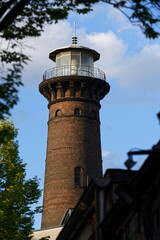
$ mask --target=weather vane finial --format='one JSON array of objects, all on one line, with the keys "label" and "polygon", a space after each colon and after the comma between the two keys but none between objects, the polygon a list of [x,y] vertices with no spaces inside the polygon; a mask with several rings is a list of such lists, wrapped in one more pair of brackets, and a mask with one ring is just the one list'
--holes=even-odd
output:
[{"label": "weather vane finial", "polygon": [[74,37],[72,37],[72,44],[77,44],[76,30],[76,22],[74,22]]}]

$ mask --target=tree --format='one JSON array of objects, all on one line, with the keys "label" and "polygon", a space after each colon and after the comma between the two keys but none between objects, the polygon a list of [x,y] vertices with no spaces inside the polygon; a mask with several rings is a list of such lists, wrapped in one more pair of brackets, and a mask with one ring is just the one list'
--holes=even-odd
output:
[{"label": "tree", "polygon": [[32,205],[38,202],[38,200],[41,194],[41,190],[39,190],[39,182],[36,176],[32,179],[26,180],[26,165],[22,163],[22,161],[19,156],[18,149],[18,143],[16,140],[17,135],[17,131],[12,123],[7,119],[5,119],[0,122],[0,240],[24,240],[31,239],[31,233],[33,229],[34,218],[33,220],[34,214],[40,212],[42,208],[36,207],[38,208],[33,209]]},{"label": "tree", "polygon": [[22,40],[28,37],[39,37],[44,28],[45,24],[50,24],[54,21],[56,22],[61,19],[66,19],[70,11],[75,11],[79,13],[85,14],[92,10],[92,8],[95,3],[102,2],[109,4],[118,9],[128,18],[131,23],[140,27],[147,38],[157,38],[160,34],[157,30],[157,26],[160,21],[159,13],[160,11],[160,0],[84,0],[20,0],[1,0],[0,5],[0,31],[1,43],[0,56],[1,62],[0,71],[1,75],[0,94],[0,118],[3,118],[5,115],[10,113],[10,109],[18,102],[18,90],[21,85],[23,85],[21,78],[23,68],[25,64],[27,64],[30,59],[23,51],[24,47]]}]

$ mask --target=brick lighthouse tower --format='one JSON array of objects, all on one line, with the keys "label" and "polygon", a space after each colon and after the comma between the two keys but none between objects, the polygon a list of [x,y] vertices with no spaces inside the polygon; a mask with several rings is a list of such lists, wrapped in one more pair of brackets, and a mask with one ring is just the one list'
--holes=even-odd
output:
[{"label": "brick lighthouse tower", "polygon": [[67,209],[74,208],[83,192],[84,188],[93,177],[102,176],[101,146],[100,139],[100,122],[99,117],[100,101],[109,91],[109,85],[105,80],[105,75],[100,69],[94,68],[94,62],[100,58],[100,54],[92,49],[77,45],[77,38],[73,37],[71,46],[64,47],[55,50],[49,54],[49,58],[56,63],[56,67],[45,72],[43,76],[43,80],[39,86],[39,91],[48,101],[49,114],[48,129],[47,151],[45,172],[44,196],[43,201],[42,228],[52,227],[59,225]]}]

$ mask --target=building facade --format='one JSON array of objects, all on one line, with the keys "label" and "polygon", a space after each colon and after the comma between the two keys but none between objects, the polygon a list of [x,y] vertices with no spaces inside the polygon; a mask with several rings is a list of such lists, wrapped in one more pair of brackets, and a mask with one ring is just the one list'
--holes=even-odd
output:
[{"label": "building facade", "polygon": [[42,228],[46,228],[56,226],[62,224],[67,212],[75,207],[89,181],[94,178],[102,176],[101,143],[100,142],[100,121],[99,117],[100,101],[109,91],[110,87],[106,80],[105,75],[101,70],[94,67],[94,62],[98,60],[101,55],[95,50],[73,44],[73,45],[54,50],[49,56],[51,60],[56,61],[56,67],[45,72],[43,76],[43,80],[39,86],[39,91],[48,101],[49,115],[48,128],[47,151],[45,171],[45,177],[42,220]]},{"label": "building facade", "polygon": [[132,240],[160,240],[160,234],[160,174],[159,170],[160,148],[160,141],[151,149],[149,155],[140,169],[136,171],[117,169],[111,169],[107,170],[104,178],[94,179],[84,193],[75,208],[70,218],[56,239],[59,240]]}]

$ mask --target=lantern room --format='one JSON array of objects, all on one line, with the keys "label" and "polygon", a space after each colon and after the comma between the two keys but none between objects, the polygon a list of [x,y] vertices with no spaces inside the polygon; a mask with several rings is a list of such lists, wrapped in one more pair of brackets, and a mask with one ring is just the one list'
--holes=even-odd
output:
[{"label": "lantern room", "polygon": [[49,54],[49,58],[55,62],[56,63],[56,67],[54,69],[54,76],[60,76],[77,75],[84,76],[95,77],[95,71],[101,71],[98,69],[94,68],[94,62],[98,60],[100,58],[100,54],[94,50],[89,48],[83,47],[84,46],[70,45],[72,46],[62,47],[64,48],[59,48],[55,50]]}]

